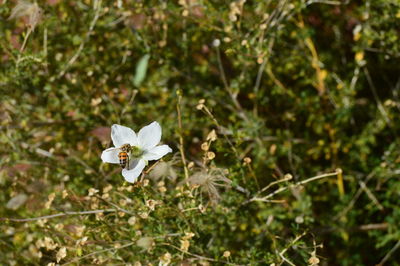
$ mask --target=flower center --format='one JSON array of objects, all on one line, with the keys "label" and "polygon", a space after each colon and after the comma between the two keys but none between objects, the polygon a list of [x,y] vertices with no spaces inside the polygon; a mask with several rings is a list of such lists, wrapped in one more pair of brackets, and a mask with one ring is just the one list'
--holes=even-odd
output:
[{"label": "flower center", "polygon": [[131,148],[130,153],[133,158],[139,158],[143,155],[143,151],[138,147],[134,146],[131,146]]}]

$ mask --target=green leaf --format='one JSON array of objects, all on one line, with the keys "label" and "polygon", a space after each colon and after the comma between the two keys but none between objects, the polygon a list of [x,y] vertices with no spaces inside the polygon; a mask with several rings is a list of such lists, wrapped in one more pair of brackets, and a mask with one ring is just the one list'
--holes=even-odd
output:
[{"label": "green leaf", "polygon": [[136,87],[140,86],[144,79],[145,79],[147,71],[148,63],[150,56],[151,55],[147,54],[140,59],[136,67],[136,70],[133,82]]}]

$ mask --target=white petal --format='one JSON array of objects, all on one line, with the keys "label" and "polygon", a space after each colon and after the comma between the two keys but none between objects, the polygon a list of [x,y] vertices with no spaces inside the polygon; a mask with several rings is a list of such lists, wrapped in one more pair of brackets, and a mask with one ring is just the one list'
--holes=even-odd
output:
[{"label": "white petal", "polygon": [[159,143],[161,139],[162,131],[161,127],[158,122],[154,121],[154,122],[144,127],[139,131],[138,136],[138,146],[144,150],[149,150],[154,147]]},{"label": "white petal", "polygon": [[142,157],[145,160],[157,160],[161,158],[168,153],[172,152],[172,149],[167,145],[161,145],[153,148],[143,154]]},{"label": "white petal", "polygon": [[112,163],[119,164],[119,159],[118,157],[119,149],[114,148],[110,148],[103,151],[101,157],[102,161],[108,163]]},{"label": "white petal", "polygon": [[146,166],[146,162],[144,160],[140,159],[141,160],[136,160],[132,162],[131,161],[130,167],[129,165],[130,170],[124,169],[122,170],[122,174],[127,182],[134,183],[142,172],[145,166]]},{"label": "white petal", "polygon": [[120,147],[125,144],[129,144],[135,146],[137,145],[137,137],[135,132],[131,129],[127,127],[115,124],[111,127],[111,136],[113,143],[115,147]]}]

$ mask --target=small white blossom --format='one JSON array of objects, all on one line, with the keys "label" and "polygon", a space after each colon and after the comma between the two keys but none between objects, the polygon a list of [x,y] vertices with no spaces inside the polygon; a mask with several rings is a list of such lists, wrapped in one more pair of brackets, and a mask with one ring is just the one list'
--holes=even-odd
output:
[{"label": "small white blossom", "polygon": [[218,39],[214,39],[212,43],[213,46],[215,47],[219,47],[221,43],[222,42]]},{"label": "small white blossom", "polygon": [[67,251],[65,247],[63,247],[57,252],[56,256],[57,262],[58,263],[64,258],[67,256]]},{"label": "small white blossom", "polygon": [[129,163],[122,171],[122,174],[127,182],[134,183],[137,179],[149,161],[154,160],[158,160],[168,153],[172,152],[172,149],[167,145],[158,145],[161,139],[162,132],[161,127],[158,122],[155,121],[141,129],[137,135],[131,128],[115,124],[111,128],[111,138],[115,148],[110,148],[103,151],[101,158],[103,162],[119,164],[119,154],[121,151],[120,147],[129,144],[131,149],[128,151]]}]

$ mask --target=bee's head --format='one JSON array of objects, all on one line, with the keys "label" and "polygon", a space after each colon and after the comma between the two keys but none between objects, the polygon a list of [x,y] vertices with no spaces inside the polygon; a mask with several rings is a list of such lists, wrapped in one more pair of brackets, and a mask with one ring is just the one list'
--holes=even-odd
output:
[{"label": "bee's head", "polygon": [[129,152],[131,149],[131,145],[129,144],[125,144],[121,146],[121,150],[127,152]]}]

